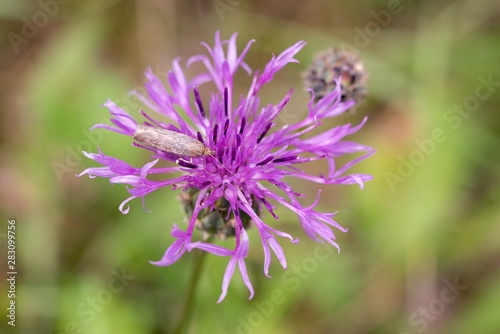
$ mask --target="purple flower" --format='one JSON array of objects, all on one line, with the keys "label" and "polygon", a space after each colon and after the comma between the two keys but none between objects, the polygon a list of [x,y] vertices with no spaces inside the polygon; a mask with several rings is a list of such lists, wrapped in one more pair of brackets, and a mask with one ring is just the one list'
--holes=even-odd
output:
[{"label": "purple flower", "polygon": [[[272,58],[261,73],[255,72],[249,91],[237,99],[233,90],[233,76],[240,67],[251,75],[251,69],[243,60],[253,40],[249,42],[239,56],[236,49],[236,33],[228,40],[221,40],[217,32],[213,48],[203,43],[210,55],[197,55],[187,60],[187,67],[198,61],[207,70],[187,80],[177,58],[168,76],[169,86],[168,90],[150,70],[146,72],[148,96],[134,93],[150,109],[163,117],[164,123],[141,111],[146,120],[142,125],[173,131],[169,134],[179,133],[197,139],[210,153],[178,157],[169,150],[140,141],[133,144],[152,151],[154,160],[139,168],[135,168],[122,161],[105,155],[99,150],[99,154],[84,154],[105,167],[85,169],[80,175],[107,177],[111,182],[128,184],[130,196],[119,208],[125,214],[130,208],[125,204],[135,198],[143,198],[154,190],[168,186],[174,189],[197,189],[198,193],[186,231],[182,231],[175,224],[171,233],[176,240],[167,250],[161,260],[152,263],[159,266],[172,265],[187,251],[197,248],[217,255],[231,257],[224,277],[220,302],[227,293],[229,283],[237,264],[245,283],[253,296],[253,289],[247,274],[244,260],[248,254],[249,242],[242,220],[243,215],[250,217],[260,234],[265,255],[264,272],[268,276],[272,250],[283,267],[287,266],[284,253],[276,237],[286,238],[295,243],[299,241],[288,234],[271,227],[259,218],[260,209],[269,211],[277,221],[273,203],[282,205],[296,213],[307,235],[316,240],[324,240],[338,248],[332,228],[345,232],[343,228],[332,219],[333,213],[321,213],[315,210],[319,196],[310,207],[303,207],[297,200],[306,196],[296,192],[284,181],[292,177],[323,184],[357,184],[362,188],[364,182],[373,178],[366,174],[346,174],[349,168],[374,153],[373,148],[343,138],[358,131],[367,120],[356,126],[348,124],[326,129],[322,133],[307,137],[308,133],[320,126],[323,120],[342,114],[354,105],[353,101],[341,102],[340,84],[316,103],[313,92],[305,117],[297,123],[278,127],[277,117],[291,99],[291,91],[276,104],[261,105],[259,95],[261,90],[284,65],[298,61],[294,57],[306,43],[300,41]],[[191,240],[199,212],[213,210],[222,197],[228,202],[227,217],[233,216],[236,245],[233,250],[205,242]],[[103,128],[136,138],[138,123],[126,112],[109,100],[105,105],[113,116],[111,125],[98,124],[93,128]],[[310,175],[299,169],[300,164],[323,159],[328,162],[328,172],[324,175]],[[215,87],[208,104],[203,103],[196,87],[211,82]],[[343,166],[336,166],[336,158],[348,154],[363,153]],[[176,162],[176,166],[168,168],[154,167],[160,159]],[[150,181],[150,174],[172,174],[163,181]],[[277,190],[286,196],[278,195]]]}]

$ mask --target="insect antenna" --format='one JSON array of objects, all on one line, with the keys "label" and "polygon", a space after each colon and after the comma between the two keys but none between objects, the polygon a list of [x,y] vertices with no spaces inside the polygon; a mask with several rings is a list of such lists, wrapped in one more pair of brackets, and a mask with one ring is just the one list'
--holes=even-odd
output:
[{"label": "insect antenna", "polygon": [[213,151],[211,151],[210,154],[207,155],[210,156],[219,163],[219,165],[227,171],[232,175],[234,175],[234,173],[232,172],[227,168],[216,158],[214,154],[216,153]]}]

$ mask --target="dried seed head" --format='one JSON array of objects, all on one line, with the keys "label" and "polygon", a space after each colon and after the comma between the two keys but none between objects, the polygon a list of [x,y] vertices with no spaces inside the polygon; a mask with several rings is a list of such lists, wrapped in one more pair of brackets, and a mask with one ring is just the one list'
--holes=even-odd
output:
[{"label": "dried seed head", "polygon": [[320,53],[315,56],[304,75],[304,84],[306,89],[313,89],[316,102],[332,91],[336,88],[336,80],[340,79],[341,85],[341,101],[354,100],[359,103],[366,95],[367,89],[367,75],[363,63],[356,54],[343,50],[335,48],[330,49]]}]

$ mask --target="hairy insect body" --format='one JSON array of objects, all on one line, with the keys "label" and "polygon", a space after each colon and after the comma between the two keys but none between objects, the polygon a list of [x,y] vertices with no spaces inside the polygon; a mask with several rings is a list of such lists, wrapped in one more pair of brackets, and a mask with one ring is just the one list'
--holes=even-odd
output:
[{"label": "hairy insect body", "polygon": [[138,142],[148,147],[160,150],[164,152],[174,154],[183,157],[197,157],[213,155],[215,152],[196,139],[186,135],[173,131],[155,127],[138,124],[136,130],[133,135],[133,138]]}]

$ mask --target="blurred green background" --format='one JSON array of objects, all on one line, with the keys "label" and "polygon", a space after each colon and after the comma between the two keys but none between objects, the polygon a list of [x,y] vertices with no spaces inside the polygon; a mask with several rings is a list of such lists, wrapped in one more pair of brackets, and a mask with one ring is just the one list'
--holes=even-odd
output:
[{"label": "blurred green background", "polygon": [[[144,70],[148,67],[164,79],[174,57],[186,58],[204,52],[201,41],[212,44],[214,32],[219,29],[225,39],[237,30],[240,49],[252,38],[257,39],[245,60],[254,70],[263,68],[273,52],[277,54],[297,40],[307,40],[307,46],[296,56],[301,64],[291,64],[279,73],[263,95],[264,102],[277,102],[291,85],[296,92],[281,122],[294,121],[304,112],[308,97],[302,88],[301,74],[314,54],[331,46],[341,46],[359,53],[369,73],[369,96],[354,112],[339,117],[329,125],[359,121],[367,114],[370,118],[364,129],[350,138],[378,149],[376,155],[356,166],[355,171],[375,175],[362,192],[355,186],[323,186],[321,210],[338,212],[336,220],[350,230],[336,235],[343,251],[327,253],[320,245],[308,239],[293,214],[279,208],[280,221],[273,225],[300,238],[298,246],[282,241],[289,267],[285,272],[275,259],[271,267],[271,280],[262,275],[263,255],[256,229],[250,231],[251,246],[247,266],[257,294],[251,302],[237,271],[224,302],[216,304],[228,258],[207,257],[188,333],[500,333],[500,114],[498,110],[500,99],[500,2],[492,0],[468,1],[316,1],[302,2],[226,0],[206,1],[21,0],[0,3],[1,61],[0,204],[2,215],[1,246],[1,333],[170,333],[180,315],[194,256],[192,252],[170,267],[153,267],[148,260],[159,260],[172,241],[170,230],[174,222],[184,227],[184,217],[175,192],[164,189],[147,196],[145,213],[139,200],[132,201],[130,214],[122,215],[117,206],[129,195],[123,185],[111,186],[107,179],[75,178],[75,174],[96,164],[80,155],[81,150],[95,152],[97,147],[138,167],[149,161],[148,154],[130,146],[130,138],[109,132],[88,132],[91,125],[110,119],[106,108],[100,106],[109,98],[133,114],[142,106],[126,93],[132,89],[142,90]],[[6,236],[8,218],[17,219],[17,327],[7,326]],[[317,186],[295,181],[293,186],[313,201]],[[240,72],[236,85],[241,92],[248,88],[250,79]],[[316,174],[324,172],[324,164],[304,167]]]}]

